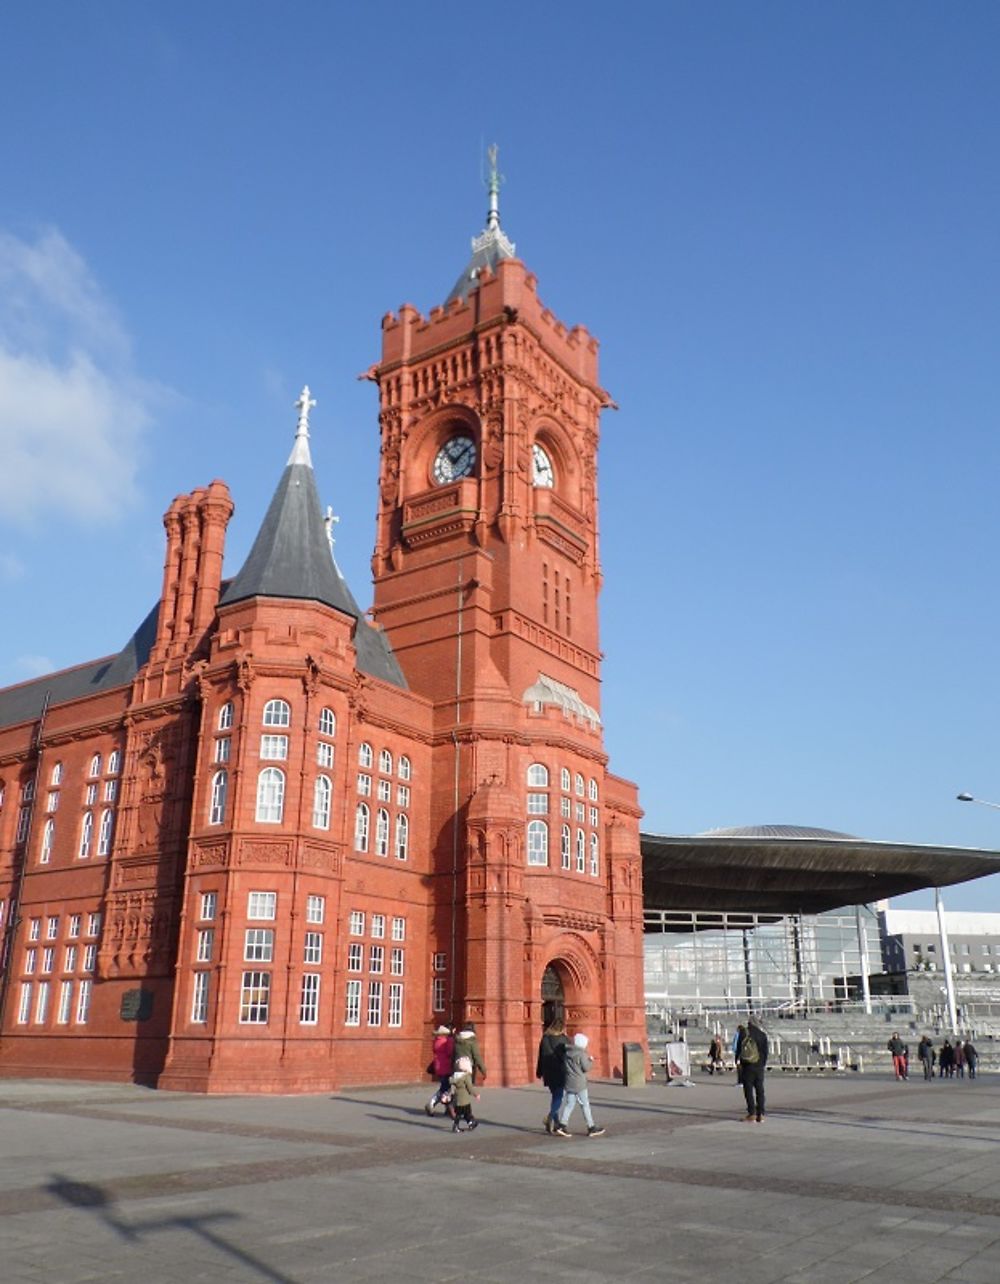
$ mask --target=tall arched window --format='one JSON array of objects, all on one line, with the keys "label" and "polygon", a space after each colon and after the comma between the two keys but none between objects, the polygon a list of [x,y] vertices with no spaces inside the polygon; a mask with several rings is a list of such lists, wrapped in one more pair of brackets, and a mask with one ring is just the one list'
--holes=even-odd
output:
[{"label": "tall arched window", "polygon": [[324,736],[333,737],[336,733],[336,719],[332,710],[328,708],[323,708],[320,713],[319,720],[319,733]]},{"label": "tall arched window", "polygon": [[591,801],[598,801],[599,792],[598,791],[598,784],[595,778],[590,778],[588,788],[589,797]]},{"label": "tall arched window", "polygon": [[561,790],[568,793],[571,789],[571,774],[568,768],[564,767],[561,770]]},{"label": "tall arched window", "polygon": [[400,780],[410,781],[412,772],[410,759],[404,755],[400,757],[398,764],[398,772]]},{"label": "tall arched window", "polygon": [[40,854],[40,863],[49,863],[51,855],[54,837],[55,823],[51,818],[46,821],[43,832]]},{"label": "tall arched window", "polygon": [[572,866],[571,833],[570,825],[563,824],[561,828],[561,868],[564,870],[571,870]]},{"label": "tall arched window", "polygon": [[590,833],[590,874],[595,877],[599,875],[599,839],[597,833]]},{"label": "tall arched window", "polygon": [[121,756],[119,750],[115,748],[109,756],[107,768],[107,773],[111,775],[115,775],[119,773]]},{"label": "tall arched window", "polygon": [[585,792],[585,784],[583,775],[578,773],[575,776],[575,792],[578,797],[583,797]]},{"label": "tall arched window", "polygon": [[393,770],[393,758],[391,752],[386,749],[381,749],[379,757],[379,772],[385,775],[391,775]]},{"label": "tall arched window", "polygon": [[290,725],[290,705],[282,699],[272,699],[265,704],[263,714],[263,726],[287,727]]},{"label": "tall arched window", "polygon": [[114,814],[111,809],[106,809],[102,812],[99,831],[97,851],[97,856],[106,856],[110,853],[113,828]]},{"label": "tall arched window", "polygon": [[549,776],[548,769],[542,764],[538,763],[534,763],[529,766],[527,774],[527,782],[530,787],[547,787],[549,782]]},{"label": "tall arched window", "polygon": [[366,803],[359,803],[356,809],[355,832],[355,849],[360,852],[367,852],[369,843],[370,812]]},{"label": "tall arched window", "polygon": [[218,730],[226,730],[231,728],[233,723],[233,706],[232,702],[227,702],[219,709],[218,724]]},{"label": "tall arched window", "polygon": [[375,854],[379,856],[388,856],[389,846],[390,822],[388,810],[380,807],[377,812]]},{"label": "tall arched window", "polygon": [[61,762],[57,762],[53,767],[51,772],[50,781],[51,785],[56,786],[61,783],[63,774],[63,766]]},{"label": "tall arched window", "polygon": [[86,812],[83,818],[81,830],[81,837],[79,851],[79,858],[86,858],[90,856],[93,836],[93,826],[94,822],[93,813]]},{"label": "tall arched window", "polygon": [[329,829],[330,825],[332,786],[330,779],[320,774],[316,780],[314,788],[313,827],[325,830]]},{"label": "tall arched window", "polygon": [[585,835],[583,829],[577,829],[576,834],[576,871],[580,873],[585,873]]},{"label": "tall arched window", "polygon": [[373,761],[373,751],[371,745],[367,743],[363,743],[359,746],[358,757],[359,765],[364,768],[371,768]]},{"label": "tall arched window", "polygon": [[533,820],[527,825],[527,860],[529,865],[544,866],[548,864],[548,827],[545,821]]},{"label": "tall arched window", "polygon": [[256,806],[256,821],[262,823],[281,823],[283,816],[283,809],[285,782],[284,772],[277,768],[266,768],[259,773]]},{"label": "tall arched window", "polygon": [[101,754],[95,753],[92,758],[90,763],[88,775],[94,777],[101,774],[102,759]]},{"label": "tall arched window", "polygon": [[221,769],[214,774],[212,781],[209,824],[215,825],[222,824],[224,820],[228,785],[228,772]]},{"label": "tall arched window", "polygon": [[404,813],[397,814],[395,838],[395,857],[399,860],[407,860],[408,853],[409,819]]}]

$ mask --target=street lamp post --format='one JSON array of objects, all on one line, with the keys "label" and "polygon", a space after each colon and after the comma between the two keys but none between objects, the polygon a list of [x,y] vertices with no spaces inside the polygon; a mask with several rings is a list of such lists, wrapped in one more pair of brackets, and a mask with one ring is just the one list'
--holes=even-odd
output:
[{"label": "street lamp post", "polygon": [[[935,901],[938,919],[940,940],[945,971],[946,991],[949,1015],[953,1033],[957,1033],[957,1015],[952,968],[940,888],[935,888]],[[981,799],[964,790],[956,796],[958,801],[975,803],[995,809],[1000,810],[1000,803]]]}]

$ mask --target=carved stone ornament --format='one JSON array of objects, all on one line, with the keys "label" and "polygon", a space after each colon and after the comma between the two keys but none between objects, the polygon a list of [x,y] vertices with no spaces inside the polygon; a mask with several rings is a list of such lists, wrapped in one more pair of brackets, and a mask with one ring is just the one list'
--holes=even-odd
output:
[{"label": "carved stone ornament", "polygon": [[249,693],[255,677],[252,654],[248,653],[235,663],[235,679],[238,689],[245,694]]},{"label": "carved stone ornament", "polygon": [[310,654],[306,656],[306,671],[302,678],[304,693],[310,697],[315,696],[320,686],[321,672],[320,666]]}]

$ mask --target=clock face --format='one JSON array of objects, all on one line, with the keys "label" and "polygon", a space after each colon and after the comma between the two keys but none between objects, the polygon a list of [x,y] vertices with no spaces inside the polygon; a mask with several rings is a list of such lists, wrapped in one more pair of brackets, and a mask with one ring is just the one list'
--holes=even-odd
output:
[{"label": "clock face", "polygon": [[474,469],[476,461],[476,446],[471,438],[464,436],[455,436],[444,443],[434,460],[433,469],[433,478],[437,484],[444,485],[470,475]]},{"label": "clock face", "polygon": [[535,487],[554,488],[554,473],[552,464],[544,449],[535,442],[532,447],[532,482]]}]

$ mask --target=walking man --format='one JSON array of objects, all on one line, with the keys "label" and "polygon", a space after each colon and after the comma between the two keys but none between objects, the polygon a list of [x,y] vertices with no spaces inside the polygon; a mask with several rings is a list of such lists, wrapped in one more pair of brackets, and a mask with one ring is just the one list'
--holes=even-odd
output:
[{"label": "walking man", "polygon": [[765,1073],[769,1047],[767,1036],[754,1017],[749,1017],[745,1033],[739,1039],[736,1050],[736,1059],[745,1097],[747,1112],[744,1122],[762,1122],[765,1116]]}]

